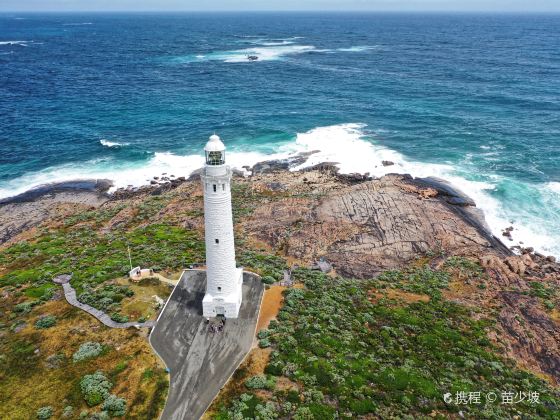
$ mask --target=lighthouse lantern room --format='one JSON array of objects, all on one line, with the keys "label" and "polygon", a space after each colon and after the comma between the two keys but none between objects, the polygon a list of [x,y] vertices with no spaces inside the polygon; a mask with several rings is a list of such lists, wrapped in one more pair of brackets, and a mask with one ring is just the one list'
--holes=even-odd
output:
[{"label": "lighthouse lantern room", "polygon": [[201,176],[204,194],[204,207],[207,278],[206,291],[203,301],[203,316],[209,318],[221,315],[230,318],[237,318],[242,300],[242,268],[236,268],[230,183],[232,175],[231,168],[225,164],[225,146],[216,134],[210,137],[205,149],[206,163]]}]

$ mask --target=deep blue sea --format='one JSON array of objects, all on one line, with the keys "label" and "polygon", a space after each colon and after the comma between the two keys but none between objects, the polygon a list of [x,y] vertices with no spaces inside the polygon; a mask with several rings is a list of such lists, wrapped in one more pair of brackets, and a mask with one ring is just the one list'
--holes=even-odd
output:
[{"label": "deep blue sea", "polygon": [[[513,223],[513,246],[520,242],[560,257],[560,15],[326,14],[8,14],[0,15],[0,197],[10,196],[40,184],[69,179],[99,177],[114,179],[116,186],[139,185],[164,172],[181,177],[202,165],[202,148],[211,133],[219,133],[228,148],[228,162],[237,167],[275,156],[320,149],[306,164],[327,160],[338,162],[343,172],[407,172],[417,176],[436,176],[449,179],[475,199],[496,235]],[[380,161],[391,160],[397,165],[385,168]],[[247,60],[248,55],[258,56],[256,61]]]}]

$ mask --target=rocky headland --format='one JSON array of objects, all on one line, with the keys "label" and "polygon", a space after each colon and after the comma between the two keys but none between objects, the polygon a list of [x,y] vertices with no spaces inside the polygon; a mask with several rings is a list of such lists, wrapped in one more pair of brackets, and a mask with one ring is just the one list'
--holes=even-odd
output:
[{"label": "rocky headland", "polygon": [[[290,268],[305,267],[361,282],[385,272],[421,263],[434,269],[441,267],[452,257],[461,257],[482,267],[478,278],[457,275],[442,292],[445,299],[471,309],[475,318],[492,318],[497,324],[487,332],[488,339],[507,357],[515,360],[519,367],[535,373],[556,386],[560,383],[560,266],[553,257],[536,253],[530,248],[510,249],[492,234],[474,201],[443,180],[432,178],[417,179],[407,175],[389,174],[377,179],[365,174],[340,174],[335,164],[326,163],[295,171],[290,170],[306,161],[303,155],[291,159],[263,162],[235,173],[233,197],[234,214],[238,247],[272,254],[284,259]],[[101,235],[130,227],[132,219],[139,228],[164,222],[203,234],[202,193],[196,170],[189,179],[170,177],[155,180],[149,185],[139,188],[120,189],[109,195],[107,191],[111,184],[107,181],[91,181],[77,186],[55,185],[0,203],[0,252],[21,241],[34,241],[44,230],[64,226],[65,220],[85,212],[102,211],[109,215],[94,226]],[[0,275],[9,272],[8,263],[0,268]],[[137,215],[144,210],[148,216]]]}]

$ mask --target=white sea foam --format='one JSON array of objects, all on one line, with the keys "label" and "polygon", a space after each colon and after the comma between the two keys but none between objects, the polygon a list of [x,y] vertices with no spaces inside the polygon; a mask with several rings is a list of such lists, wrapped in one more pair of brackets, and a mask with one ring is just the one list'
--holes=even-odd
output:
[{"label": "white sea foam", "polygon": [[241,41],[247,43],[265,46],[276,46],[289,45],[293,44],[298,40],[304,37],[295,36],[294,37],[282,38],[262,38],[248,39]]},{"label": "white sea foam", "polygon": [[17,45],[26,47],[30,43],[34,41],[20,41],[16,40],[14,41],[0,41],[0,46],[5,45]]},{"label": "white sea foam", "polygon": [[[560,256],[560,224],[555,230],[539,217],[539,212],[532,208],[524,209],[506,208],[492,194],[502,182],[512,182],[494,174],[482,177],[478,174],[471,174],[468,169],[445,164],[425,163],[409,160],[399,153],[380,144],[379,140],[366,135],[366,126],[361,124],[342,124],[333,126],[315,128],[307,132],[298,134],[294,143],[284,146],[282,150],[290,154],[315,150],[321,151],[311,155],[307,161],[294,170],[327,161],[337,163],[342,173],[358,172],[363,173],[368,172],[374,176],[381,176],[387,173],[408,173],[416,177],[437,177],[447,180],[475,200],[477,206],[484,211],[486,221],[494,234],[501,238],[501,232],[506,226],[514,225],[513,242],[507,241],[508,247],[522,242],[526,246],[532,246],[543,252]],[[521,183],[518,187],[537,193],[538,187]],[[553,191],[560,192],[560,183],[549,183],[548,188]],[[381,161],[391,161],[395,165],[384,167]]]},{"label": "white sea foam", "polygon": [[548,188],[555,193],[560,195],[560,182],[551,182],[547,184],[547,186]]},{"label": "white sea foam", "polygon": [[63,26],[76,26],[91,25],[94,23],[90,22],[82,22],[80,23],[64,23]]},{"label": "white sea foam", "polygon": [[[368,172],[374,176],[381,176],[387,173],[409,173],[416,177],[434,176],[446,179],[474,199],[478,207],[484,211],[486,220],[495,235],[501,238],[501,230],[513,224],[513,242],[505,241],[508,246],[521,242],[542,252],[560,257],[560,221],[557,216],[560,212],[560,182],[551,182],[540,186],[522,183],[501,177],[495,174],[481,175],[469,167],[459,167],[447,164],[425,163],[410,160],[396,151],[384,146],[378,137],[379,130],[368,130],[364,124],[341,124],[332,126],[320,127],[298,134],[294,140],[276,148],[274,153],[270,153],[270,145],[261,151],[253,145],[238,146],[230,145],[227,157],[228,164],[239,169],[246,165],[251,165],[264,160],[284,158],[303,152],[320,151],[310,155],[306,162],[294,170],[327,161],[339,163],[341,173]],[[164,173],[187,177],[195,170],[203,166],[204,160],[202,154],[180,155],[169,153],[156,153],[147,161],[131,163],[110,158],[78,164],[68,164],[50,168],[9,181],[0,185],[0,198],[17,195],[31,188],[49,183],[88,178],[111,179],[114,183],[113,191],[118,187],[147,185],[154,176],[160,176]],[[495,193],[505,189],[515,191],[516,196],[532,194],[535,200],[524,200],[520,197],[518,205],[507,208],[495,197]],[[543,216],[543,207],[553,208],[549,214]],[[392,161],[394,165],[384,167],[381,161]]]},{"label": "white sea foam", "polygon": [[344,52],[364,52],[370,50],[376,49],[379,47],[374,45],[370,46],[365,45],[363,46],[354,46],[346,48],[338,48],[337,51]]},{"label": "white sea foam", "polygon": [[251,38],[245,39],[241,42],[255,45],[248,48],[213,52],[205,54],[200,53],[172,58],[172,61],[178,63],[185,63],[211,61],[220,61],[228,63],[233,63],[248,62],[248,56],[256,56],[258,61],[264,61],[281,60],[288,56],[312,52],[317,53],[356,52],[361,52],[377,48],[377,46],[355,46],[347,48],[331,49],[319,49],[312,45],[300,45],[295,43],[300,37],[296,37],[274,39],[264,38]]},{"label": "white sea foam", "polygon": [[[109,158],[96,159],[78,164],[68,164],[47,168],[41,171],[34,172],[12,180],[0,185],[0,198],[12,197],[39,186],[49,184],[81,179],[111,179],[115,185],[108,192],[113,192],[118,188],[131,186],[136,187],[149,184],[155,175],[159,177],[163,174],[188,177],[193,171],[204,166],[204,157],[200,155],[187,155],[183,156],[168,152],[156,152],[150,160],[131,163]],[[244,165],[252,165],[260,161],[266,160],[268,156],[263,153],[253,152],[240,152],[230,151],[228,155],[228,163],[234,167],[240,168]]]},{"label": "white sea foam", "polygon": [[222,57],[224,61],[230,63],[247,61],[247,56],[252,55],[257,56],[259,61],[279,60],[286,56],[305,53],[312,51],[316,48],[313,46],[299,45],[290,45],[288,46],[262,47],[256,47],[234,51],[224,54]]},{"label": "white sea foam", "polygon": [[258,57],[258,61],[264,61],[281,60],[287,56],[306,53],[313,51],[317,51],[314,46],[306,45],[278,45],[276,46],[257,46],[249,48],[226,51],[214,52],[206,54],[198,54],[179,57],[174,58],[173,61],[180,63],[200,62],[209,61],[220,61],[228,63],[233,63],[248,62],[248,56],[254,56]]},{"label": "white sea foam", "polygon": [[113,148],[118,148],[127,146],[131,143],[122,143],[111,141],[104,139],[99,140],[100,144],[106,147]]}]

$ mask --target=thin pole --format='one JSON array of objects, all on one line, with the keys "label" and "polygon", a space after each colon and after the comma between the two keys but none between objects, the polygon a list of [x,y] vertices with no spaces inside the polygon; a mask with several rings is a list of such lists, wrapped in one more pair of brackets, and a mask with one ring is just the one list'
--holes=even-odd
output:
[{"label": "thin pole", "polygon": [[132,266],[131,256],[130,247],[128,244],[128,253],[130,265],[130,269],[132,272],[133,267]]}]

